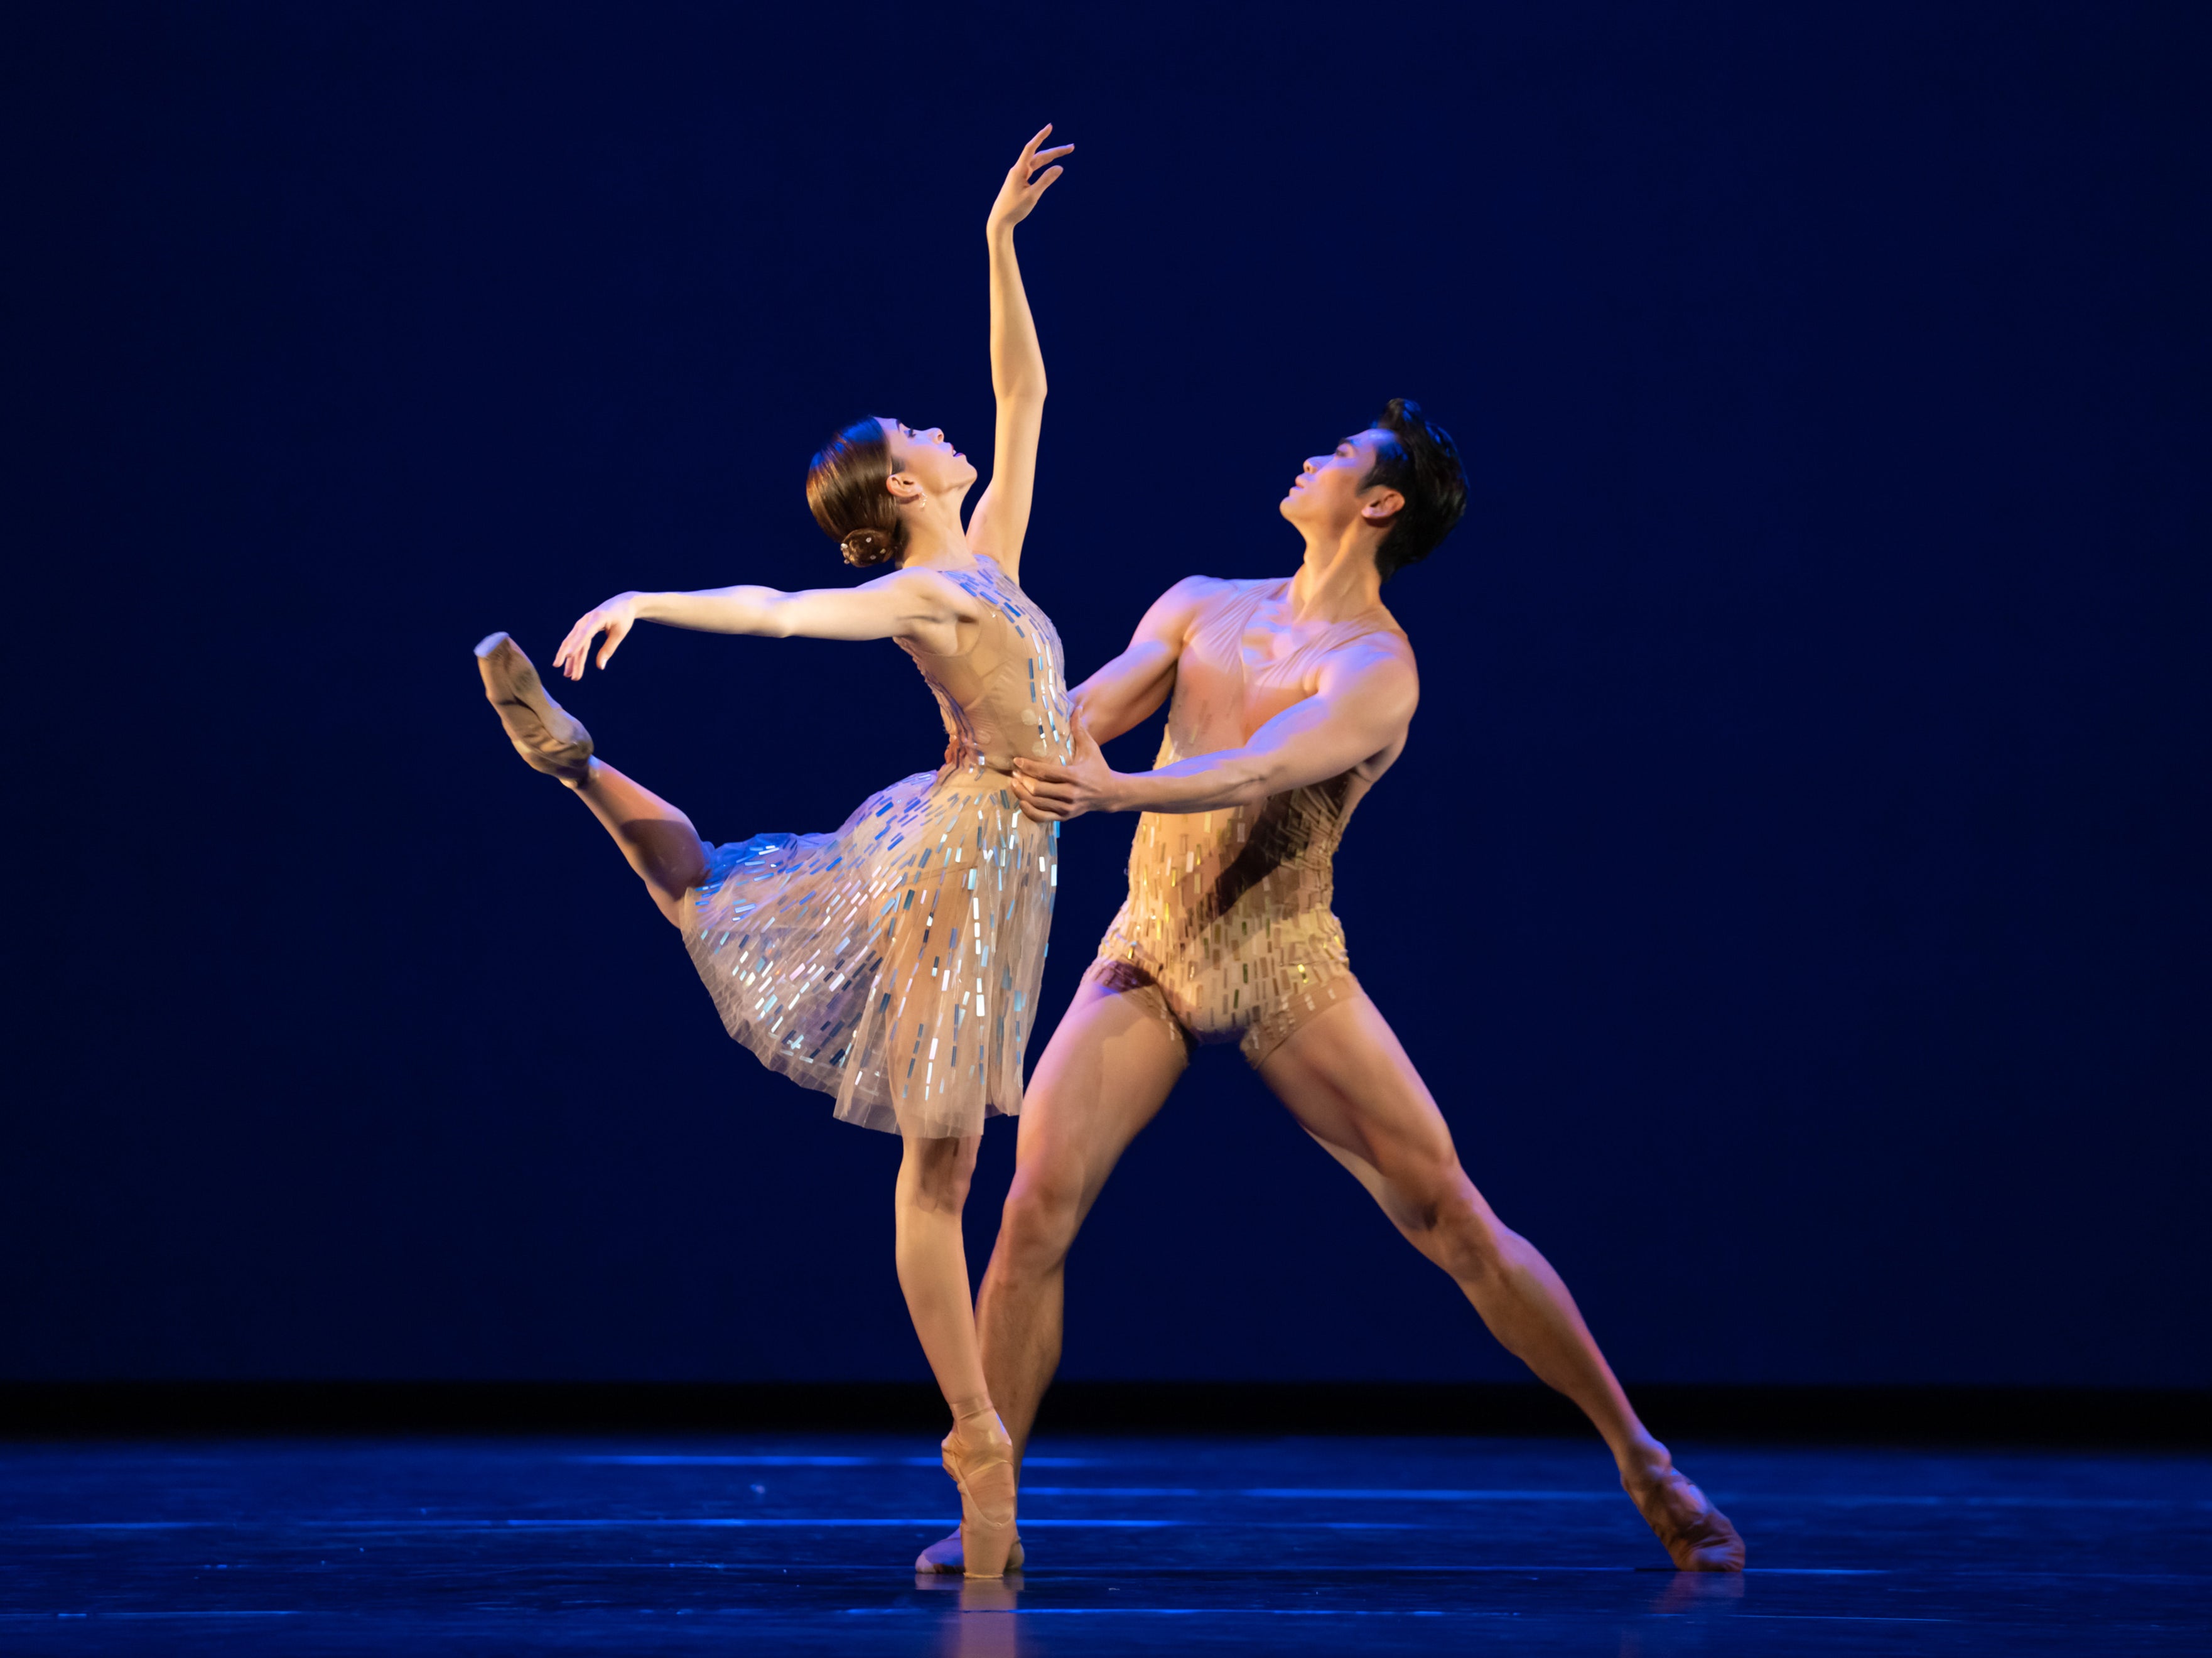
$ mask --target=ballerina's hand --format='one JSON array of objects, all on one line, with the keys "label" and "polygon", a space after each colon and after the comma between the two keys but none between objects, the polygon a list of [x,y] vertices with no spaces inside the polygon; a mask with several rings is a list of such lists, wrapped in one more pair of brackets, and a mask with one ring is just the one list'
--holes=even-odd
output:
[{"label": "ballerina's hand", "polygon": [[[1037,146],[1053,131],[1049,123],[1030,140],[1008,173],[987,220],[988,228],[1012,227],[1026,218],[1042,193],[1062,174],[1062,168],[1049,163],[1072,151],[1074,146],[1070,143],[1040,151]],[[1046,168],[1039,178],[1030,179],[1040,167]]]},{"label": "ballerina's hand", "polygon": [[1079,717],[1075,724],[1074,757],[1066,765],[1024,758],[1015,759],[1014,789],[1024,814],[1040,821],[1066,820],[1095,810],[1114,810],[1115,786],[1121,778],[1105,762],[1097,743]]},{"label": "ballerina's hand", "polygon": [[581,679],[595,638],[603,631],[608,636],[596,659],[603,670],[635,625],[639,593],[630,592],[617,595],[588,613],[575,624],[555,655],[554,665],[572,680]]}]

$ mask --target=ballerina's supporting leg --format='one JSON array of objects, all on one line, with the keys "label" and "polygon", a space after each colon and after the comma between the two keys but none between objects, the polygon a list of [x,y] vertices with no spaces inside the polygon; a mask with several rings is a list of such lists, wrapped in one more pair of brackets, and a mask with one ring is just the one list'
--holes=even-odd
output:
[{"label": "ballerina's supporting leg", "polygon": [[[1126,1148],[1161,1108],[1188,1064],[1188,1049],[1146,998],[1085,980],[1054,1032],[1025,1093],[1019,1123],[1016,1171],[978,1301],[977,1320],[994,1400],[1019,1453],[1027,1447],[1040,1402],[1057,1368],[1061,1347],[1065,1261],[1083,1221]],[[963,1569],[960,1540],[957,1533],[931,1545],[916,1562],[920,1572],[951,1574]],[[1022,1565],[1025,1557],[1018,1538],[1009,1557],[1010,1570]]]},{"label": "ballerina's supporting leg", "polygon": [[961,1219],[981,1136],[934,1138],[908,1133],[896,1193],[896,1253],[899,1280],[927,1361],[955,1419],[943,1446],[944,1465],[961,1490],[963,1557],[969,1576],[1001,1576],[1014,1539],[1016,1497],[1012,1442],[991,1404],[975,1326]]}]

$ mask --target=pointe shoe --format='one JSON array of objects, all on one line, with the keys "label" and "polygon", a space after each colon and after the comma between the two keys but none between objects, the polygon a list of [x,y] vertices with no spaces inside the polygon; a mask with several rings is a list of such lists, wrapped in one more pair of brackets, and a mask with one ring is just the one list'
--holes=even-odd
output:
[{"label": "pointe shoe", "polygon": [[[964,1572],[964,1557],[961,1533],[957,1530],[925,1548],[916,1558],[915,1569],[918,1576],[959,1576]],[[1021,1570],[1025,1562],[1025,1551],[1017,1531],[1006,1560],[1005,1570],[1009,1573]]]},{"label": "pointe shoe", "polygon": [[549,696],[534,667],[508,635],[496,631],[474,648],[488,698],[493,703],[506,732],[519,753],[535,770],[578,783],[587,777],[593,742],[586,728]]},{"label": "pointe shoe", "polygon": [[1630,1489],[1632,1498],[1679,1571],[1740,1572],[1744,1569],[1746,1549],[1742,1539],[1728,1518],[1711,1504],[1698,1488],[1678,1471],[1670,1468],[1641,1492]]},{"label": "pointe shoe", "polygon": [[984,1411],[959,1420],[941,1444],[941,1463],[956,1484],[962,1498],[962,1521],[959,1533],[963,1566],[967,1577],[999,1577],[1006,1570],[1016,1539],[1017,1493],[1012,1442],[994,1411]]}]

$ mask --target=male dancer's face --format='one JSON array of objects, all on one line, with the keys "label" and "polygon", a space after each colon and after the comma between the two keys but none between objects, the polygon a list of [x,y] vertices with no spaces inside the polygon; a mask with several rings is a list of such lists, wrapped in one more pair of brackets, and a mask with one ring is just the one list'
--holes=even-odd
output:
[{"label": "male dancer's face", "polygon": [[1359,484],[1372,470],[1381,447],[1393,441],[1390,433],[1371,428],[1341,441],[1329,454],[1309,458],[1279,506],[1282,515],[1303,531],[1326,539],[1336,539],[1358,520],[1366,519],[1379,525],[1403,505],[1402,498],[1396,491],[1380,485],[1363,490]]}]

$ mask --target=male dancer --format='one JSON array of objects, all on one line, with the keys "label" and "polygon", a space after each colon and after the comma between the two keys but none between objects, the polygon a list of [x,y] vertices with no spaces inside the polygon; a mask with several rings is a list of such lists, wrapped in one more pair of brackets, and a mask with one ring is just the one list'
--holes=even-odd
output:
[{"label": "male dancer", "polygon": [[[979,1322],[989,1388],[1019,1453],[1060,1357],[1066,1254],[1121,1153],[1164,1103],[1194,1043],[1232,1039],[1307,1131],[1359,1180],[1413,1246],[1453,1276],[1493,1334],[1546,1382],[1580,1405],[1613,1452],[1625,1490],[1681,1570],[1741,1570],[1743,1542],[1638,1420],[1557,1275],[1534,1247],[1501,1223],[1461,1167],[1443,1117],[1382,1015],[1352,977],[1331,903],[1333,855],[1351,811],[1403,751],[1419,692],[1413,649],[1379,595],[1390,575],[1432,552],[1464,511],[1465,478],[1452,441],[1412,402],[1394,399],[1374,425],[1306,463],[1279,509],[1306,541],[1303,565],[1289,580],[1185,579],[1153,605],[1126,650],[1078,688],[1073,701],[1085,736],[1072,765],[1018,761],[1015,789],[1031,817],[1066,820],[1091,811],[1139,811],[1127,900],[1035,1071],[1020,1120],[1017,1169],[980,1299]],[[1129,776],[1109,769],[1097,747],[1142,721],[1173,694],[1157,769]],[[957,1533],[924,1552],[921,1570],[959,1570]]]}]

